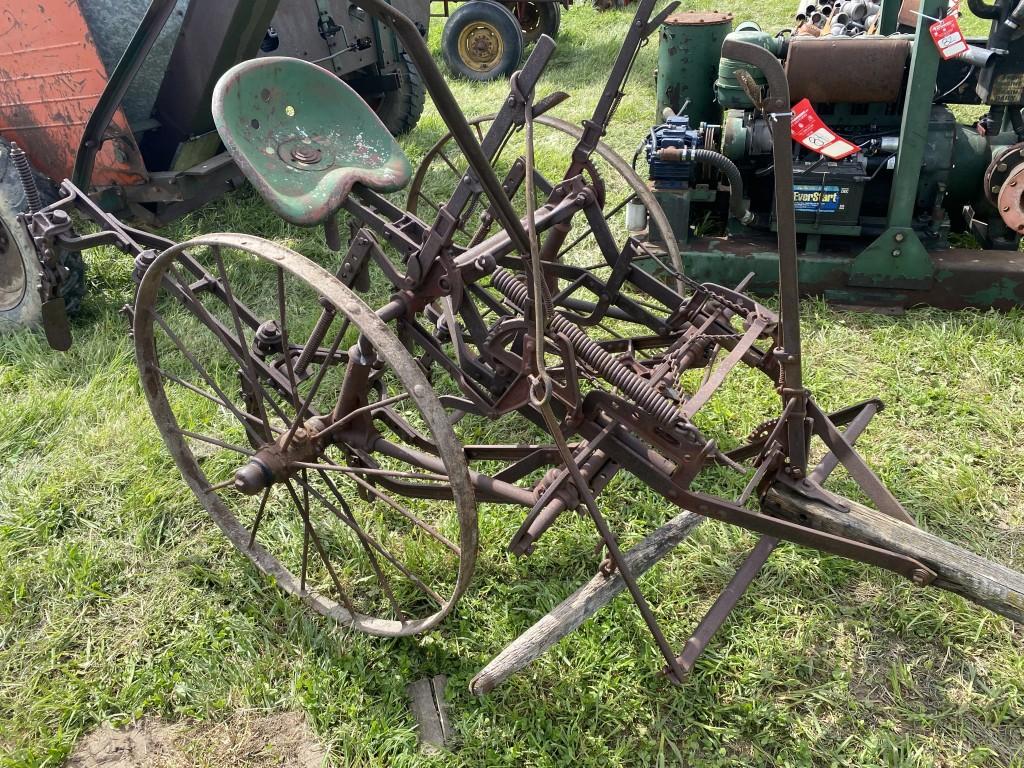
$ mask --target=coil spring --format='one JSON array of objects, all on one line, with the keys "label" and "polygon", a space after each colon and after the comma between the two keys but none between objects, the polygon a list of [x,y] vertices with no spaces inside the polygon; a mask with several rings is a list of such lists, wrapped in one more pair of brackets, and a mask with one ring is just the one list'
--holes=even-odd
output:
[{"label": "coil spring", "polygon": [[27,155],[17,144],[11,143],[10,157],[18,174],[26,199],[28,212],[33,214],[42,208],[40,195]]},{"label": "coil spring", "polygon": [[[608,381],[627,395],[635,403],[664,426],[673,427],[678,419],[677,406],[650,386],[647,381],[629,370],[569,320],[555,312],[550,316],[550,326],[553,330],[566,336],[575,349],[577,355]],[[507,299],[520,306],[524,306],[529,298],[527,286],[512,273],[499,267],[492,275],[492,283]]]}]

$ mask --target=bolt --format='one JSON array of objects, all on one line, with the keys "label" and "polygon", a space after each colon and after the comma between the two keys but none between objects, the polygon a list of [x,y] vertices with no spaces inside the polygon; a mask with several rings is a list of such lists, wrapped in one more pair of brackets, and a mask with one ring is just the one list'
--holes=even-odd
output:
[{"label": "bolt", "polygon": [[899,232],[895,234],[894,239],[897,242],[903,242],[905,238],[905,237],[904,233],[900,232]]},{"label": "bolt", "polygon": [[1009,206],[1005,206],[1001,208],[1003,212],[1007,212],[1011,209],[1010,208]]},{"label": "bolt", "polygon": [[990,190],[993,194],[998,193],[1000,189],[999,185],[993,185],[990,189]]},{"label": "bolt", "polygon": [[415,384],[412,390],[414,396],[419,397],[424,396],[425,392],[424,387],[420,384]]},{"label": "bolt", "polygon": [[310,165],[319,162],[322,154],[320,150],[316,148],[306,147],[296,147],[291,152],[292,159],[298,163]]},{"label": "bolt", "polygon": [[928,580],[928,573],[922,569],[914,569],[911,574],[911,580],[915,585],[922,586],[926,584]]},{"label": "bolt", "polygon": [[898,257],[901,256],[901,249],[892,249],[891,255],[894,257]]},{"label": "bolt", "polygon": [[997,166],[997,171],[1000,172],[1006,172],[1008,167],[1006,163],[999,163]]}]

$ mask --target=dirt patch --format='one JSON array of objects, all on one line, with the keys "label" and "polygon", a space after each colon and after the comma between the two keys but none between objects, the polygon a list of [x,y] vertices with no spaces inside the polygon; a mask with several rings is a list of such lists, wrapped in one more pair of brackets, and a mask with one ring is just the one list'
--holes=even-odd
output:
[{"label": "dirt patch", "polygon": [[326,754],[298,712],[268,714],[236,713],[226,721],[214,723],[188,722],[170,723],[157,718],[148,718],[118,730],[105,726],[82,738],[66,764],[67,768],[209,768],[224,766],[237,766],[243,768],[320,768],[325,762]]}]

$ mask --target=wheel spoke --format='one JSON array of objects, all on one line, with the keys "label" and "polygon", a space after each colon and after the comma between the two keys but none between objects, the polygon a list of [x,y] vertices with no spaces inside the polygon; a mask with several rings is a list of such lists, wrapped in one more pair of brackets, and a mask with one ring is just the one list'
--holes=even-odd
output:
[{"label": "wheel spoke", "polygon": [[421,191],[417,191],[417,197],[427,203],[430,208],[436,213],[440,212],[440,207],[436,204]]},{"label": "wheel spoke", "polygon": [[342,510],[352,522],[352,526],[377,578],[378,582],[388,599],[397,618],[403,622],[406,618],[395,597],[390,582],[380,565],[376,555],[367,541],[366,535],[347,502],[342,495],[334,482],[321,471],[317,471],[341,506]]},{"label": "wheel spoke", "polygon": [[460,179],[464,174],[457,168],[446,154],[442,150],[438,155]]},{"label": "wheel spoke", "polygon": [[[593,233],[593,228],[589,225],[581,235],[571,242],[568,246],[564,246],[562,250],[558,253],[558,259],[560,260],[569,252],[582,242]],[[629,201],[633,199],[634,195],[629,195],[603,217],[607,221],[626,206]],[[608,264],[602,264],[605,268]]]},{"label": "wheel spoke", "polygon": [[[256,423],[260,426],[264,426],[262,420],[251,414],[240,412],[230,403],[222,400],[216,397],[196,386],[156,366],[156,370],[161,376],[209,400],[214,403],[231,411],[238,418]],[[283,433],[283,430],[271,423],[271,430],[278,434]]]},{"label": "wheel spoke", "polygon": [[239,453],[248,456],[254,456],[255,452],[250,449],[239,446],[211,437],[180,428],[175,428],[179,433],[186,437]]},{"label": "wheel spoke", "polygon": [[263,518],[268,500],[271,492],[272,486],[264,490],[252,527],[248,544],[248,549],[252,549],[256,540],[257,532]]},{"label": "wheel spoke", "polygon": [[[243,414],[234,405],[230,403],[230,399],[217,384],[213,378],[198,360],[185,346],[178,336],[171,329],[169,325],[159,313],[154,313],[154,319],[168,337],[205,381],[210,385],[239,420],[251,440],[258,443],[266,439],[265,436],[261,435],[254,431]],[[261,420],[260,425],[265,426]]]},{"label": "wheel spoke", "polygon": [[303,519],[304,523],[303,528],[303,547],[300,582],[300,591],[305,594],[308,569],[308,558],[310,535],[310,525],[309,521],[310,515],[309,495],[305,469],[302,473],[303,498],[304,512]]},{"label": "wheel spoke", "polygon": [[348,327],[347,317],[336,335],[325,361],[319,368],[308,393],[297,411],[295,419],[284,440],[284,444],[289,445],[299,425],[303,423],[306,415],[309,411],[312,402],[319,389],[332,360],[338,349]]},{"label": "wheel spoke", "polygon": [[357,475],[351,475],[352,479],[362,488],[380,499],[397,512],[447,548],[457,556],[461,554],[460,548],[442,534],[433,526],[419,518],[405,507],[380,490]]},{"label": "wheel spoke", "polygon": [[355,615],[356,611],[347,593],[343,588],[318,536],[310,523],[309,517],[293,487],[291,480],[286,480],[285,484],[294,503],[299,511],[313,544],[326,568],[338,593],[340,599],[350,613]]},{"label": "wheel spoke", "polygon": [[[367,544],[371,546],[408,579],[412,583],[426,595],[436,602],[439,607],[444,605],[444,599],[422,581],[419,577],[403,564],[371,535],[363,531],[362,534],[365,538]],[[310,492],[339,519],[355,531],[357,525],[315,488],[310,486]]]},{"label": "wheel spoke", "polygon": [[[220,247],[215,245],[209,248],[216,262],[219,275],[227,300],[228,308],[231,314],[239,346],[239,354],[243,356],[243,363],[248,369],[249,380],[254,387],[261,386],[242,326],[242,322],[236,305],[227,272],[224,264]],[[257,397],[257,404],[260,411],[259,415],[263,419],[269,434],[270,424],[265,405],[262,399]]]},{"label": "wheel spoke", "polygon": [[405,400],[410,396],[407,392],[403,394],[384,399],[355,409],[347,413],[336,421],[331,423],[327,428],[320,433],[320,437],[324,438],[336,432],[343,426],[359,415],[386,407],[390,405]]},{"label": "wheel spoke", "polygon": [[277,265],[277,287],[278,307],[280,319],[280,329],[282,337],[282,350],[290,386],[292,403],[297,413],[300,406],[297,384],[288,339],[288,330],[286,314],[286,306],[284,278],[284,269]]},{"label": "wheel spoke", "polygon": [[448,482],[449,478],[442,475],[407,471],[345,466],[332,463],[327,464],[304,462],[293,462],[292,466],[307,469],[323,470],[352,475],[367,476],[377,476],[398,479],[429,481]]},{"label": "wheel spoke", "polygon": [[[231,338],[228,331],[219,320],[213,317],[179,275],[176,266],[172,265],[170,270],[178,281],[180,290],[184,292],[191,302],[190,307],[229,352],[239,365],[249,369],[248,373],[241,371],[242,376],[254,390],[252,394],[257,401],[264,427],[269,430],[270,424],[264,404],[264,400],[270,404],[278,417],[288,425],[289,422],[284,412],[263,386],[259,379],[252,374],[255,364],[245,347],[236,351],[236,343]],[[268,440],[269,436],[264,436],[260,439]]]}]

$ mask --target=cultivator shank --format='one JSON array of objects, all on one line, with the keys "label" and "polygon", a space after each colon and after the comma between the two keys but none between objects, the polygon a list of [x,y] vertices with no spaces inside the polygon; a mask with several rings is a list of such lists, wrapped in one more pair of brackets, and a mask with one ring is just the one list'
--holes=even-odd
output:
[{"label": "cultivator shank", "polygon": [[[518,506],[524,515],[507,548],[518,556],[533,553],[564,512],[582,509],[593,523],[607,556],[586,592],[593,610],[623,588],[630,592],[665,659],[669,679],[680,681],[778,543],[786,540],[886,568],[924,586],[942,569],[915,550],[821,521],[859,514],[860,507],[821,486],[840,463],[891,524],[909,529],[913,521],[852,447],[882,404],[873,400],[827,415],[803,386],[787,86],[777,58],[754,46],[731,42],[725,55],[761,70],[769,84],[761,106],[773,125],[780,263],[778,314],[733,287],[696,283],[679,272],[678,252],[668,249],[669,286],[634,264],[654,255],[615,225],[612,191],[625,185],[628,200],[646,190],[627,165],[601,144],[639,47],[672,7],[652,19],[654,0],[642,0],[593,116],[579,129],[565,129],[544,114],[566,96],[533,94],[554,45],[542,37],[495,116],[467,123],[408,20],[381,0],[361,0],[363,8],[394,24],[452,132],[430,152],[431,167],[417,173],[408,211],[383,195],[403,184],[404,155],[370,113],[332,112],[330,92],[345,86],[310,64],[266,57],[234,67],[219,84],[213,109],[225,144],[271,206],[289,221],[322,224],[338,258],[334,274],[280,245],[246,235],[208,235],[177,246],[129,229],[97,211],[67,182],[63,204],[32,214],[33,226],[53,249],[78,247],[69,233],[46,228],[58,211],[76,205],[102,224],[99,238],[136,254],[140,283],[133,313],[139,365],[156,422],[190,486],[231,541],[261,569],[320,612],[372,634],[406,635],[432,628],[450,611],[469,584],[478,550],[477,502]],[[636,579],[681,540],[703,516],[758,532],[761,539],[684,648],[671,647]],[[722,386],[749,371],[778,394],[778,414],[737,447],[724,450],[698,426]],[[632,552],[624,552],[598,500],[614,477],[628,473],[684,512]],[[527,641],[537,653],[567,631],[557,616],[504,652],[473,686],[485,691],[534,656],[520,652]],[[571,143],[561,177],[538,164],[536,131],[549,130]],[[700,491],[702,475],[715,466],[746,475],[746,488],[736,500]],[[1024,602],[1024,578],[1006,571],[1003,600],[985,603],[1009,616]],[[432,168],[453,170],[444,203],[433,199]],[[523,438],[508,444],[479,442],[499,423]],[[816,467],[808,466],[815,436],[828,451]],[[344,245],[336,216],[343,211],[352,227]],[[576,626],[587,614],[577,603],[564,610]]]}]

